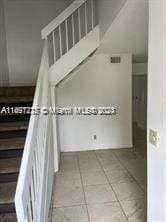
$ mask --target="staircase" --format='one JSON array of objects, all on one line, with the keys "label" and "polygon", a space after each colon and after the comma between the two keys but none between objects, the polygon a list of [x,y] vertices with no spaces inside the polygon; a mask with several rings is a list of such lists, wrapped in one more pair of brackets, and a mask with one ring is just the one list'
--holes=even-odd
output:
[{"label": "staircase", "polygon": [[27,131],[30,114],[22,113],[17,113],[17,109],[13,112],[12,108],[21,107],[31,107],[33,99],[34,93],[34,87],[6,87],[0,89],[0,150],[0,222],[13,222],[17,221],[16,219],[14,202],[14,198],[21,161],[26,134]]},{"label": "staircase", "polygon": [[[55,107],[58,105],[56,101],[56,88],[58,84],[69,76],[78,67],[86,62],[87,58],[91,56],[99,46],[99,27],[96,16],[96,0],[76,0],[57,17],[41,31],[41,36],[43,40],[44,44],[38,78],[33,103],[33,108],[39,108],[41,111],[43,107]],[[57,120],[56,115],[44,115],[40,112],[40,115],[31,115],[25,142],[24,149],[14,201],[17,215],[17,222],[48,222],[51,214],[51,201],[54,177],[54,173],[58,171],[59,161],[58,133],[57,130]],[[3,127],[5,128],[10,125],[10,132],[11,134],[15,133],[17,140],[17,146],[15,142],[10,143],[11,137],[10,140],[6,141],[11,152],[15,151],[22,150],[24,142],[22,138],[26,135],[21,132],[26,130],[20,130],[20,126],[22,129],[26,124],[27,119],[22,118],[22,122],[21,126],[15,123],[16,119],[14,115],[13,126],[9,123]],[[12,198],[7,200],[8,208],[5,212],[10,212],[14,211],[13,198],[14,192],[12,192]],[[18,139],[18,133],[13,130],[16,126],[19,128],[19,134],[21,138]],[[20,157],[22,152],[15,152],[19,155],[15,156],[10,154],[11,157]],[[17,98],[20,104],[25,101]],[[14,190],[16,184],[12,184],[13,190]],[[17,181],[15,177],[12,181],[13,182]],[[6,155],[4,155],[5,158],[10,157]],[[19,114],[19,118],[23,117]],[[10,117],[7,121],[10,122]],[[26,98],[28,101],[28,94]],[[12,103],[14,101],[8,100]],[[25,125],[23,127],[23,120]]]}]

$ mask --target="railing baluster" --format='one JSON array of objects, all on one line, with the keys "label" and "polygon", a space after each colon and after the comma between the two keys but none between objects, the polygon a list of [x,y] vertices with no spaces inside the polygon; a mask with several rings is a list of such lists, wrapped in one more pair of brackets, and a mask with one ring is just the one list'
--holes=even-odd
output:
[{"label": "railing baluster", "polygon": [[81,39],[81,18],[80,7],[78,10],[78,16],[79,30],[79,42]]},{"label": "railing baluster", "polygon": [[60,50],[60,57],[62,57],[62,38],[61,25],[59,25],[59,36]]},{"label": "railing baluster", "polygon": [[28,207],[27,211],[28,217],[28,222],[33,222],[33,219],[31,205],[31,200],[29,200],[28,203]]},{"label": "railing baluster", "polygon": [[87,3],[86,1],[84,5],[85,7],[85,32],[87,36],[87,34],[88,30],[87,32],[88,28],[87,17]]},{"label": "railing baluster", "polygon": [[31,222],[32,222],[32,217],[30,207],[30,201],[28,202],[27,211],[27,218],[28,220],[26,221]]},{"label": "railing baluster", "polygon": [[75,33],[74,20],[74,14],[72,14],[72,29],[73,43],[73,47],[75,44]]},{"label": "railing baluster", "polygon": [[35,222],[37,220],[36,217],[37,219],[36,208],[35,193],[34,181],[33,174],[33,169],[32,171],[32,175],[31,186],[30,190],[31,188],[31,197],[32,201],[31,199],[32,203],[32,207],[34,220]]},{"label": "railing baluster", "polygon": [[92,26],[92,30],[94,27],[94,4],[93,0],[91,0],[91,14]]},{"label": "railing baluster", "polygon": [[66,18],[65,22],[65,26],[66,34],[66,46],[67,52],[69,49],[69,44],[68,40],[69,42],[68,35],[68,22]]},{"label": "railing baluster", "polygon": [[52,34],[53,42],[53,58],[55,64],[56,61],[56,54],[55,41],[55,33],[54,30]]}]

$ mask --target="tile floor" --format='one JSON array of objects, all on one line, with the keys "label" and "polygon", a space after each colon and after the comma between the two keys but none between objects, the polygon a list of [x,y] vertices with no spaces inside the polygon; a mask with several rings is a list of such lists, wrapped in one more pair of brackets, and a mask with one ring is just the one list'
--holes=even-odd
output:
[{"label": "tile floor", "polygon": [[55,181],[52,222],[128,222],[146,222],[146,158],[144,158],[143,152],[139,152],[140,144],[133,149],[126,148],[110,150],[91,151],[71,153],[61,153],[60,171],[56,176]]}]

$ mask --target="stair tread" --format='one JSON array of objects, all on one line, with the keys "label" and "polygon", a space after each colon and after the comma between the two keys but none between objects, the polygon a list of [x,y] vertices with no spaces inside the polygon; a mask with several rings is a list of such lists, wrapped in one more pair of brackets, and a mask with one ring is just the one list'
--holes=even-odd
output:
[{"label": "stair tread", "polygon": [[7,96],[3,97],[0,97],[0,103],[5,103],[6,104],[13,103],[28,102],[32,102],[33,100],[33,96]]},{"label": "stair tread", "polygon": [[0,174],[13,173],[18,173],[19,171],[20,166],[21,162],[21,158],[4,158],[6,159],[1,159],[0,162]]},{"label": "stair tread", "polygon": [[0,204],[9,204],[14,202],[14,198],[16,189],[16,182],[11,182],[7,183],[0,183]]},{"label": "stair tread", "polygon": [[16,214],[14,213],[10,213],[6,214],[1,214],[0,217],[0,221],[3,222],[17,222]]},{"label": "stair tread", "polygon": [[28,122],[26,121],[20,121],[16,122],[8,122],[0,123],[0,132],[9,131],[22,130],[26,130],[28,126]]},{"label": "stair tread", "polygon": [[25,139],[26,138],[12,138],[8,139],[0,139],[0,150],[11,150],[20,149],[24,147]]}]

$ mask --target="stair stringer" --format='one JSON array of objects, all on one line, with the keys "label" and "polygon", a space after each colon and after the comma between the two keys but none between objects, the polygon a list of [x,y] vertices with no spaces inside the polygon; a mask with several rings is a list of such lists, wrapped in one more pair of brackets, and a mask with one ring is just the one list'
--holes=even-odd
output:
[{"label": "stair stringer", "polygon": [[97,26],[81,40],[75,45],[62,57],[56,63],[50,67],[49,73],[50,77],[50,82],[53,87],[53,85],[55,86],[61,81],[70,73],[81,63],[92,53],[98,48],[100,44],[99,31],[99,26]]}]

